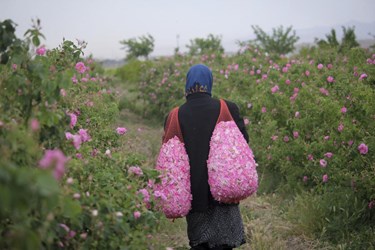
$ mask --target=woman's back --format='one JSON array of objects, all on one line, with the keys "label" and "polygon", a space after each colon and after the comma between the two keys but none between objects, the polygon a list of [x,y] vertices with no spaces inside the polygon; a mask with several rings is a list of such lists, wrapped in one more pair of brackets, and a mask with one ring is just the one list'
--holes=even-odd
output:
[{"label": "woman's back", "polygon": [[[209,151],[209,145],[212,133],[215,127],[220,111],[220,101],[205,93],[195,93],[188,96],[186,103],[181,106],[179,110],[179,120],[184,140],[185,145],[190,162],[191,174],[191,189],[193,197],[192,206],[193,211],[206,211],[209,206],[214,204],[219,205],[212,197],[207,180],[208,179],[207,168],[207,162]],[[239,112],[237,107],[233,102],[226,101],[229,109],[240,130],[248,142],[248,137],[243,120],[239,116]]]}]

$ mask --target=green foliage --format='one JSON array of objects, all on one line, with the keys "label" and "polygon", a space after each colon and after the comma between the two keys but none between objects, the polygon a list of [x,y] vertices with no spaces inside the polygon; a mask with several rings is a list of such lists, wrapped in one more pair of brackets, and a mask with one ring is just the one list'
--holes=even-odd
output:
[{"label": "green foliage", "polygon": [[21,42],[15,35],[15,23],[11,20],[6,20],[2,21],[4,22],[0,22],[0,38],[1,36],[0,45],[0,64],[5,64],[7,63],[9,59],[9,55],[10,51],[15,49],[12,47],[20,47],[21,43]]},{"label": "green foliage", "polygon": [[190,40],[190,45],[185,46],[189,49],[189,54],[192,55],[201,55],[207,53],[207,54],[214,53],[218,53],[220,54],[224,52],[224,49],[221,44],[221,37],[219,36],[214,36],[213,34],[209,34],[206,38],[195,38],[194,40]]},{"label": "green foliage", "polygon": [[340,53],[344,53],[353,48],[358,47],[359,47],[359,44],[356,39],[355,31],[355,27],[347,28],[343,26],[342,25],[343,35],[343,36],[341,40],[341,43],[339,43],[337,38],[335,29],[332,29],[330,34],[326,34],[326,40],[322,39],[316,39],[316,42],[319,47],[319,48],[323,49],[328,48],[336,48]]},{"label": "green foliage", "polygon": [[149,55],[153,52],[154,46],[154,38],[149,34],[146,36],[144,35],[137,38],[133,38],[125,40],[121,40],[120,43],[124,46],[123,49],[125,49],[127,53],[126,59],[128,60],[141,57],[145,57],[147,60]]},{"label": "green foliage", "polygon": [[130,60],[123,66],[117,69],[116,68],[115,76],[119,77],[120,79],[128,84],[132,84],[137,83],[141,81],[142,72],[148,68],[152,67],[153,63],[152,61],[148,61]]},{"label": "green foliage", "polygon": [[326,46],[333,47],[337,47],[339,46],[339,42],[338,42],[335,29],[332,29],[330,34],[327,34],[326,37],[327,40],[322,39],[320,40],[316,39],[316,43],[317,43],[319,47],[328,47]]},{"label": "green foliage", "polygon": [[45,39],[44,35],[40,32],[41,28],[39,19],[35,20],[37,21],[33,20],[33,22],[32,29],[28,29],[25,33],[24,35],[29,43],[31,42],[35,47],[38,47],[40,44],[40,39],[41,37]]},{"label": "green foliage", "polygon": [[296,34],[295,30],[292,31],[293,26],[287,27],[285,31],[283,25],[276,28],[273,28],[271,36],[269,35],[258,26],[252,25],[252,29],[256,36],[255,42],[259,44],[265,51],[279,55],[282,54],[287,54],[291,52],[295,49],[295,43],[300,39]]},{"label": "green foliage", "polygon": [[[243,116],[249,120],[248,130],[250,137],[250,146],[253,150],[259,166],[260,187],[259,192],[277,192],[290,197],[301,193],[310,195],[314,206],[310,204],[295,206],[306,216],[300,224],[307,227],[299,227],[302,234],[320,235],[325,231],[324,237],[336,244],[351,244],[351,240],[360,237],[360,232],[373,232],[375,213],[374,207],[375,201],[374,151],[375,141],[373,117],[375,112],[374,68],[372,62],[373,55],[360,48],[353,48],[343,54],[334,49],[311,48],[292,58],[280,57],[272,60],[263,50],[248,46],[236,55],[230,56],[213,57],[205,55],[199,57],[183,56],[159,60],[157,64],[144,71],[138,86],[138,98],[144,101],[143,114],[148,117],[157,117],[161,123],[170,110],[184,101],[185,74],[191,65],[202,62],[212,69],[214,77],[213,97],[227,98],[237,103]],[[363,142],[369,149],[366,154],[361,154],[358,148]],[[323,175],[328,175],[328,182],[323,182]],[[325,167],[321,166],[321,161],[328,163]],[[333,208],[343,213],[332,212]],[[271,92],[277,84],[278,90]],[[311,216],[307,211],[312,208]],[[305,206],[306,210],[299,208]],[[296,204],[300,202],[298,197]]]},{"label": "green foliage", "polygon": [[[157,215],[150,210],[153,206],[152,199],[147,205],[137,190],[147,187],[148,180],[157,177],[152,170],[144,170],[142,176],[136,176],[128,171],[131,163],[140,166],[144,163],[142,156],[125,157],[120,146],[126,144],[126,136],[117,134],[115,125],[119,111],[116,97],[111,89],[107,79],[99,75],[103,70],[91,58],[81,59],[85,43],[76,44],[66,40],[57,48],[35,55],[34,46],[39,46],[41,34],[39,21],[27,32],[24,40],[16,38],[12,20],[5,20],[0,26],[4,35],[0,39],[2,49],[1,53],[6,53],[7,61],[0,65],[0,118],[0,244],[0,249],[53,249],[64,247],[71,249],[145,249],[148,245],[146,238],[155,231]],[[59,158],[52,158],[50,164],[45,165],[47,153],[52,151],[59,152]],[[68,133],[78,137],[80,143],[68,139]],[[76,114],[77,122],[72,124],[71,114]],[[142,216],[138,219],[132,214],[137,210]],[[88,132],[90,138],[83,139],[83,132]]]}]

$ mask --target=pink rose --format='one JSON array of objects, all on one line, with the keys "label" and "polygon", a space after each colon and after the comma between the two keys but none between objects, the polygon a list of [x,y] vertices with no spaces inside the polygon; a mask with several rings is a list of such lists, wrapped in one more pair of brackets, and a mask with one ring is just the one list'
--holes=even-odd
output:
[{"label": "pink rose", "polygon": [[297,111],[295,113],[295,118],[299,118],[300,117],[300,113],[301,112]]},{"label": "pink rose", "polygon": [[35,119],[32,119],[30,123],[30,128],[31,126],[32,131],[36,132],[38,129],[39,131],[40,125],[38,120],[34,118]]},{"label": "pink rose", "polygon": [[120,135],[122,135],[126,133],[127,131],[128,130],[124,127],[118,127],[116,130],[116,132]]},{"label": "pink rose", "polygon": [[76,71],[79,73],[83,74],[87,69],[87,68],[83,62],[78,62],[75,66]]},{"label": "pink rose", "polygon": [[307,158],[309,161],[313,161],[314,158],[312,154],[309,154]]},{"label": "pink rose", "polygon": [[266,113],[267,111],[266,107],[263,106],[261,110],[262,113]]},{"label": "pink rose", "polygon": [[325,154],[323,155],[328,158],[332,158],[333,154],[334,153],[328,152]]},{"label": "pink rose", "polygon": [[323,175],[322,179],[325,184],[328,180],[328,175],[326,174],[324,175]]},{"label": "pink rose", "polygon": [[82,142],[82,137],[79,135],[72,135],[73,143],[74,146],[77,150],[80,149]]},{"label": "pink rose", "polygon": [[288,136],[284,136],[283,141],[285,142],[289,142],[289,137]]},{"label": "pink rose", "polygon": [[73,83],[73,84],[77,84],[78,82],[78,78],[77,80],[76,75],[74,75],[71,79]]},{"label": "pink rose", "polygon": [[271,88],[271,92],[273,93],[277,93],[275,92],[279,91],[279,87],[280,86],[276,85],[275,86]]},{"label": "pink rose", "polygon": [[321,160],[319,161],[320,163],[321,168],[322,167],[326,167],[327,166],[327,162],[323,159],[319,159]]},{"label": "pink rose", "polygon": [[136,210],[133,214],[135,219],[136,219],[140,218],[141,214],[141,212],[137,211]]},{"label": "pink rose", "polygon": [[345,106],[341,108],[341,113],[346,113],[347,112],[347,108]]},{"label": "pink rose", "polygon": [[73,134],[69,133],[71,132],[66,132],[65,135],[66,139],[69,140],[73,139]]},{"label": "pink rose", "polygon": [[366,144],[362,143],[358,146],[358,149],[360,153],[360,154],[364,155],[368,153],[368,146]]},{"label": "pink rose", "polygon": [[327,79],[328,82],[330,83],[334,82],[334,77],[330,76],[328,76]]},{"label": "pink rose", "polygon": [[362,73],[359,78],[359,80],[362,80],[368,77],[368,75],[364,73]]},{"label": "pink rose", "polygon": [[339,132],[342,132],[344,128],[344,125],[340,123],[337,129]]},{"label": "pink rose", "polygon": [[306,76],[308,77],[310,75],[310,71],[306,70],[305,73]]},{"label": "pink rose", "polygon": [[60,95],[64,97],[66,96],[66,91],[64,89],[60,89]]},{"label": "pink rose", "polygon": [[57,149],[53,149],[55,150],[46,150],[44,154],[42,159],[39,162],[39,166],[44,169],[48,168],[52,166],[53,168],[53,172],[54,178],[59,181],[62,177],[65,171],[65,164],[68,160],[61,150]]},{"label": "pink rose", "polygon": [[80,129],[79,132],[78,132],[81,137],[82,142],[86,142],[91,140],[91,138],[87,131],[87,129]]},{"label": "pink rose", "polygon": [[284,82],[288,85],[290,85],[291,81],[288,79]]},{"label": "pink rose", "polygon": [[46,50],[44,46],[37,48],[36,51],[37,55],[42,56],[46,53]]},{"label": "pink rose", "polygon": [[320,70],[323,69],[324,65],[323,67],[323,64],[318,64],[317,68]]},{"label": "pink rose", "polygon": [[308,177],[306,176],[303,177],[303,182],[307,183],[306,182],[308,181]]},{"label": "pink rose", "polygon": [[293,131],[293,136],[294,138],[298,138],[299,136],[299,132],[297,131]]},{"label": "pink rose", "polygon": [[76,126],[77,121],[77,117],[74,113],[70,113],[69,115],[71,119],[70,122],[70,127],[71,129],[74,128],[75,124]]}]

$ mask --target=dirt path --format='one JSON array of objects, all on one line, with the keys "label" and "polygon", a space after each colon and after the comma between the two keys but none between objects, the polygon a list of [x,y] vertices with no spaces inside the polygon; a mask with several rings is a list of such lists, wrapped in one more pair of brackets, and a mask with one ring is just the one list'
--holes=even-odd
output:
[{"label": "dirt path", "polygon": [[[240,203],[241,212],[245,228],[246,238],[247,243],[238,249],[258,249],[262,250],[275,249],[279,250],[288,249],[294,250],[303,249],[333,249],[327,246],[323,243],[300,234],[293,224],[286,219],[285,212],[287,205],[284,199],[274,194],[262,195],[253,196]],[[145,157],[146,167],[153,168],[159,150],[161,145],[162,127],[162,123],[145,119],[136,114],[125,105],[121,111],[118,121],[118,125],[128,128],[126,144],[121,146],[125,152],[134,155],[141,155]],[[179,219],[172,221],[162,217],[159,222],[157,233],[150,241],[152,245],[151,250],[164,250],[168,247],[177,250],[190,249],[188,243],[186,232],[186,223],[185,219]],[[118,89],[120,93],[121,98],[128,98],[126,90]]]},{"label": "dirt path", "polygon": [[[280,197],[274,194],[272,195],[260,195],[248,198],[240,204],[241,211],[245,227],[246,239],[247,243],[238,249],[296,249],[330,249],[327,247],[323,247],[321,243],[308,238],[299,234],[291,223],[284,217],[285,201]],[[131,110],[123,109],[119,118],[118,124],[127,128],[127,142],[123,147],[125,151],[133,154],[146,156],[146,166],[153,167],[161,144],[162,128],[160,122],[150,121],[143,118],[133,113]],[[158,226],[158,233],[151,239],[154,250],[164,249],[168,247],[178,250],[189,249],[186,231],[186,224],[185,219],[179,219],[172,221],[162,217]]]}]

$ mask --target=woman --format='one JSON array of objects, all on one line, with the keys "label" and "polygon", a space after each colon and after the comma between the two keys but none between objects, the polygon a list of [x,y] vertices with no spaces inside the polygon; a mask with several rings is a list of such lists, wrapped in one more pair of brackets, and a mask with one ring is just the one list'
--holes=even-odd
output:
[{"label": "woman", "polygon": [[[206,65],[199,64],[191,67],[187,74],[185,91],[186,95],[186,101],[179,109],[178,117],[187,153],[189,157],[191,178],[192,205],[192,209],[187,216],[187,230],[190,246],[194,249],[231,249],[245,243],[243,224],[238,204],[223,204],[214,200],[211,194],[208,182],[207,163],[210,140],[218,118],[220,110],[220,104],[219,100],[212,98],[211,95],[213,80],[212,72]],[[232,102],[226,101],[228,107],[234,120],[248,143],[248,137],[243,120],[240,116],[238,107]]]}]

